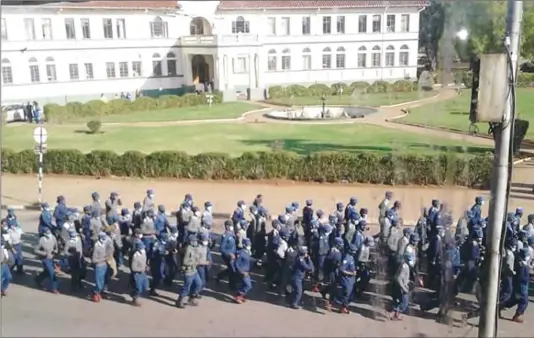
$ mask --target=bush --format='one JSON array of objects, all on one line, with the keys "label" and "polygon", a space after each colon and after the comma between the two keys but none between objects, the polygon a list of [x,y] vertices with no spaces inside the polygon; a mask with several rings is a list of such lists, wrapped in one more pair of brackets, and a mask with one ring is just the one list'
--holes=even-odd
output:
[{"label": "bush", "polygon": [[394,92],[410,92],[414,91],[414,84],[412,81],[406,80],[400,80],[398,81],[397,81],[391,86],[391,90]]},{"label": "bush", "polygon": [[[45,118],[47,122],[58,123],[74,119],[99,117],[108,115],[129,114],[127,113],[159,109],[188,107],[208,104],[205,95],[199,95],[195,94],[187,94],[182,96],[168,95],[163,95],[156,99],[149,97],[141,97],[133,101],[122,99],[116,99],[106,102],[99,100],[95,100],[85,103],[75,102],[71,102],[64,106],[53,104],[45,104],[44,109]],[[222,96],[219,94],[214,94],[213,103],[222,103]]]},{"label": "bush", "polygon": [[336,83],[331,86],[331,94],[333,95],[337,95],[341,92],[339,91],[342,90],[342,95],[347,95],[351,94],[351,92],[348,85],[344,83]]},{"label": "bush", "polygon": [[310,96],[314,96],[331,95],[331,88],[324,84],[314,84],[308,87],[309,94]]},{"label": "bush", "polygon": [[[298,181],[333,182],[349,181],[353,183],[439,185],[448,184],[481,188],[489,187],[492,160],[490,156],[479,156],[471,158],[460,157],[450,154],[435,156],[407,155],[389,155],[383,156],[371,153],[337,153],[327,152],[301,156],[283,151],[252,153],[246,153],[236,159],[224,154],[215,153],[191,156],[181,152],[165,151],[146,155],[139,152],[127,152],[121,155],[106,151],[94,151],[86,155],[77,150],[49,150],[44,156],[44,171],[49,174],[58,174],[103,176],[110,175],[126,177],[170,178],[230,180],[288,179]],[[17,152],[7,149],[2,149],[2,171],[16,174],[21,173],[35,173],[37,169],[33,150]]]},{"label": "bush", "polygon": [[88,122],[87,121],[87,126],[90,131],[91,134],[95,134],[100,131],[101,125],[101,121],[97,120],[92,120]]}]

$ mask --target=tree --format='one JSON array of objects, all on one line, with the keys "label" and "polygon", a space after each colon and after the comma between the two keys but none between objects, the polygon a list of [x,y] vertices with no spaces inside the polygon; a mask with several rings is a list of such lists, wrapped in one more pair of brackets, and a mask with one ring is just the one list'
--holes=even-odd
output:
[{"label": "tree", "polygon": [[420,15],[419,46],[420,45],[428,59],[431,70],[437,69],[438,65],[439,42],[443,34],[445,18],[445,8],[446,4],[439,0],[432,0],[429,6],[422,11]]}]

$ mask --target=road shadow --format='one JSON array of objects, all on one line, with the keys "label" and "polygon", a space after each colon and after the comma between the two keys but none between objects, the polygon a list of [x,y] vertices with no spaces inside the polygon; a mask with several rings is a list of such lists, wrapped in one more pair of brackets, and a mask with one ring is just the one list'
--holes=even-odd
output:
[{"label": "road shadow", "polygon": [[421,143],[407,142],[408,143],[396,142],[392,142],[392,146],[374,146],[370,145],[366,146],[349,146],[327,143],[319,143],[298,139],[288,139],[276,140],[272,139],[266,140],[241,140],[242,143],[248,146],[255,146],[272,147],[276,142],[276,147],[280,150],[291,152],[301,155],[308,155],[317,152],[323,152],[327,151],[338,152],[371,152],[390,153],[410,151],[417,152],[433,152],[454,153],[471,154],[475,155],[480,154],[484,154],[489,152],[489,148],[485,147],[478,147],[472,146],[468,147],[460,146],[444,146]]},{"label": "road shadow", "polygon": [[511,194],[510,197],[516,199],[530,200],[534,200],[534,197],[530,196],[519,195],[515,194]]}]

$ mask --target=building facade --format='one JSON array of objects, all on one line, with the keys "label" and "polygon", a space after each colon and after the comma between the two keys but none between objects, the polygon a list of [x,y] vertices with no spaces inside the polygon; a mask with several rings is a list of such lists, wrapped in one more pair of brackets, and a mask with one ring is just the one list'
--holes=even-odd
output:
[{"label": "building facade", "polygon": [[123,0],[49,4],[34,6],[2,6],[1,31],[2,103],[26,101],[53,102],[84,101],[123,92],[148,91],[171,93],[198,83],[212,83],[214,89],[229,92],[251,91],[259,92],[272,85],[308,84],[382,80],[389,81],[416,77],[419,23],[419,12],[427,5],[425,1],[220,1],[127,1]]}]

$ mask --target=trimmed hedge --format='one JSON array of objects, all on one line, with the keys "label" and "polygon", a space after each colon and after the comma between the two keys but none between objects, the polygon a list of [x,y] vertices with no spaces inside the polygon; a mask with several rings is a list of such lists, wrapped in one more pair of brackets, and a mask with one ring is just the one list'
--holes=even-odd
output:
[{"label": "trimmed hedge", "polygon": [[[128,114],[134,112],[161,109],[189,107],[203,105],[207,105],[205,95],[187,94],[182,96],[170,95],[164,95],[157,98],[145,97],[140,97],[133,101],[122,99],[116,99],[105,102],[101,100],[93,100],[86,103],[74,102],[70,102],[64,106],[56,104],[46,104],[44,107],[45,121],[59,123],[72,119],[77,119],[85,117],[91,118],[109,115]],[[213,103],[222,103],[222,97],[220,94],[214,93]]]},{"label": "trimmed hedge", "polygon": [[[224,180],[241,180],[286,179],[298,181],[333,182],[353,182],[379,184],[452,185],[485,188],[489,187],[492,157],[488,155],[469,158],[447,154],[436,156],[406,155],[381,155],[370,153],[357,153],[359,154],[325,152],[304,156],[283,152],[270,152],[246,153],[239,157],[233,158],[226,154],[210,153],[191,156],[185,153],[168,151],[151,153],[147,155],[136,151],[127,152],[121,155],[108,151],[95,151],[85,154],[77,150],[48,150],[44,158],[44,172],[49,174],[99,176],[106,176],[201,179]],[[36,157],[32,150],[17,152],[2,148],[1,166],[3,171],[15,174],[36,172]]]},{"label": "trimmed hedge", "polygon": [[370,83],[362,81],[354,82],[349,85],[342,83],[336,83],[330,86],[323,84],[314,84],[307,87],[300,85],[293,85],[285,87],[281,86],[273,86],[268,88],[269,99],[292,97],[291,96],[297,97],[341,95],[351,95],[355,89],[356,90],[368,93],[408,92],[416,91],[419,90],[419,83],[407,80],[400,80],[393,83],[391,83],[384,81],[377,81]]},{"label": "trimmed hedge", "polygon": [[[450,79],[457,84],[463,83],[467,88],[471,88],[472,84],[472,72],[466,71],[456,70],[458,71],[454,71]],[[534,87],[534,73],[519,72],[516,81],[518,87],[526,88],[530,87]],[[433,74],[435,83],[442,83],[443,74],[442,72],[437,72]]]}]

